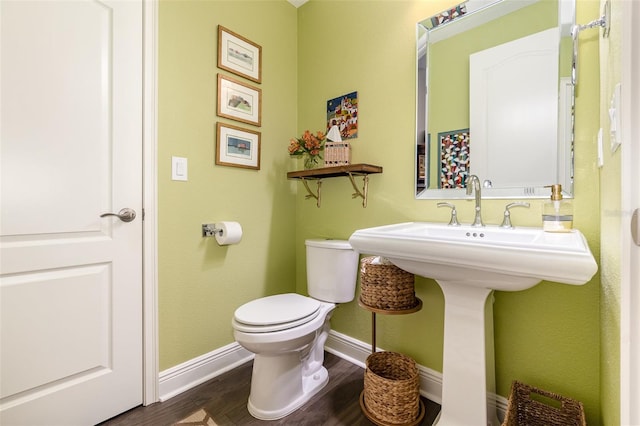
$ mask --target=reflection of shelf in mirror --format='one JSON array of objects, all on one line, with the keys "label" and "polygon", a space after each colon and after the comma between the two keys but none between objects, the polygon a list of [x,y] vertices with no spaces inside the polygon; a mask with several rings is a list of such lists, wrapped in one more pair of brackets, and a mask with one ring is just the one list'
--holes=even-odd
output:
[{"label": "reflection of shelf in mirror", "polygon": [[[326,178],[348,176],[356,193],[352,193],[352,198],[360,197],[363,198],[363,207],[367,206],[368,180],[368,175],[373,174],[382,173],[383,167],[366,164],[353,164],[351,165],[327,167],[289,172],[287,174],[287,179],[300,179],[307,190],[308,194],[305,198],[313,198],[317,200],[317,207],[321,206],[321,179]],[[363,176],[364,184],[362,189],[358,189],[353,176]],[[314,193],[308,186],[307,180],[313,180],[317,181],[317,191]]]}]

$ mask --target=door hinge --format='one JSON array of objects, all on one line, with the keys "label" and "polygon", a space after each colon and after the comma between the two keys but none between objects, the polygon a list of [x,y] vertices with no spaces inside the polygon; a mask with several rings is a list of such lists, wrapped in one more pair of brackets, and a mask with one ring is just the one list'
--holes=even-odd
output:
[{"label": "door hinge", "polygon": [[631,235],[634,243],[638,246],[640,246],[640,228],[639,211],[640,209],[635,209],[633,212],[631,219]]}]

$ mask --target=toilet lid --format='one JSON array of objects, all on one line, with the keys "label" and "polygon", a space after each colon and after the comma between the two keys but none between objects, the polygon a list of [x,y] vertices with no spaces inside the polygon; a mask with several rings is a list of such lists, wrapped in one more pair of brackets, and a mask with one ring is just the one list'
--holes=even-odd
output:
[{"label": "toilet lid", "polygon": [[294,293],[290,293],[264,297],[247,303],[241,306],[235,311],[234,318],[237,323],[252,326],[251,329],[260,328],[262,332],[273,331],[288,328],[305,323],[316,317],[318,314],[321,303],[317,300]]}]

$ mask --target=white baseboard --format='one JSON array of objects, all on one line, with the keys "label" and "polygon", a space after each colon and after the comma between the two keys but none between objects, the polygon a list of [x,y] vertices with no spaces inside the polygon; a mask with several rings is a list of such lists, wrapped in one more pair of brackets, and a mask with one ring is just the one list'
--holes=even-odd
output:
[{"label": "white baseboard", "polygon": [[[163,371],[159,375],[159,391],[160,401],[164,401],[192,388],[253,359],[254,355],[235,342],[223,347]],[[364,369],[367,356],[371,353],[371,345],[338,332],[331,330],[325,345],[325,350]],[[420,393],[428,399],[437,403],[441,403],[442,387],[442,374],[426,367],[418,365],[420,381]],[[507,399],[495,394],[489,394],[489,401],[494,402],[500,419],[504,418],[507,406]]]},{"label": "white baseboard", "polygon": [[[331,330],[325,346],[325,350],[339,357],[365,368],[366,359],[371,353],[371,345],[348,336]],[[420,380],[420,393],[428,399],[437,403],[441,404],[442,386],[442,375],[441,373],[418,364],[418,368]],[[378,347],[377,350],[383,350]]]},{"label": "white baseboard", "polygon": [[159,373],[159,397],[160,401],[164,401],[207,381],[234,368],[251,360],[254,355],[235,342],[203,355],[190,360]]},{"label": "white baseboard", "polygon": [[[371,354],[371,345],[335,331],[332,329],[325,345],[325,350],[335,355],[361,367],[365,369],[366,357]],[[442,373],[417,364],[420,380],[420,391],[421,395],[430,400],[440,404],[442,400]],[[500,395],[491,393],[488,395],[489,403],[493,404],[496,408],[499,419],[503,419],[506,412],[508,400]],[[380,347],[376,350],[382,350]]]}]

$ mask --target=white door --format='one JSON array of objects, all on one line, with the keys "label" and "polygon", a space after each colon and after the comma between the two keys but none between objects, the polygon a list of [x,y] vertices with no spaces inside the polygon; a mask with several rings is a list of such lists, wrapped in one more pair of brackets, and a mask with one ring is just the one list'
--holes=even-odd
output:
[{"label": "white door", "polygon": [[[622,144],[621,148],[622,178],[622,213],[621,246],[622,252],[620,269],[621,275],[621,317],[620,321],[621,359],[620,371],[621,393],[621,425],[640,425],[640,346],[640,168],[640,123],[637,119],[640,115],[640,29],[637,25],[637,19],[640,19],[640,3],[635,2],[623,2],[620,6],[623,26],[622,33],[622,107],[619,113],[622,118]],[[635,224],[636,238],[634,242],[632,228]],[[635,212],[636,221],[631,220]]]},{"label": "white door", "polygon": [[[69,1],[1,1],[0,5],[1,51],[0,154],[1,158],[0,283],[0,425],[92,425],[142,403],[142,1],[79,0]],[[118,212],[124,208],[134,209],[138,216],[128,224],[114,216],[100,217],[104,212]]]},{"label": "white door", "polygon": [[558,82],[559,38],[557,29],[550,29],[472,54],[470,60],[470,172],[480,177],[482,181],[490,180],[494,187],[538,187],[558,182],[557,164],[558,152]]}]

